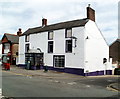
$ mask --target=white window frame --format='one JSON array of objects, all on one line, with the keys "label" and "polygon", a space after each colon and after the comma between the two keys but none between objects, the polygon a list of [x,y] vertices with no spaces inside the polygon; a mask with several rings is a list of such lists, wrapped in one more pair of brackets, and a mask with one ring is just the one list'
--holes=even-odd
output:
[{"label": "white window frame", "polygon": [[[66,45],[65,49],[66,53],[72,53],[72,46],[73,41],[72,40],[66,40]],[[71,46],[71,51],[67,50],[70,48],[68,48],[71,43]],[[71,41],[71,42],[70,44],[69,41]]]},{"label": "white window frame", "polygon": [[65,36],[67,38],[73,37],[72,36],[72,28],[68,28],[70,29],[66,29]]},{"label": "white window frame", "polygon": [[49,31],[48,34],[48,40],[53,40],[54,34],[54,32],[53,31]]},{"label": "white window frame", "polygon": [[28,42],[29,42],[30,38],[30,35],[26,35],[25,41]]},{"label": "white window frame", "polygon": [[[54,42],[52,41],[48,41],[48,53],[53,53],[54,49],[53,50],[54,46]],[[50,50],[51,47],[49,46],[53,46],[52,50],[53,49],[52,51],[50,51],[51,49]],[[52,43],[51,44],[51,42],[52,42]]]},{"label": "white window frame", "polygon": [[64,68],[65,66],[65,55],[54,55],[53,58],[53,66],[56,68]]}]

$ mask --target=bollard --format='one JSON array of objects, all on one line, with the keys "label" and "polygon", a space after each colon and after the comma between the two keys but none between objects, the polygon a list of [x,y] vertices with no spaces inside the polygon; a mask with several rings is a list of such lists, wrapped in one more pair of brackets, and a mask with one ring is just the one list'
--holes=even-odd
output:
[{"label": "bollard", "polygon": [[48,71],[48,67],[46,66],[44,66],[44,72],[47,72]]}]

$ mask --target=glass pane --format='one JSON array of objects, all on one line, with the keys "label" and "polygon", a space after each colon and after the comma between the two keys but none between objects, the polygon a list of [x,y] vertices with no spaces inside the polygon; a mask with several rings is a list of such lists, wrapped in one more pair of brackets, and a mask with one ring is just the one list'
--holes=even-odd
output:
[{"label": "glass pane", "polygon": [[48,43],[48,53],[52,53],[53,51],[53,41],[49,42]]},{"label": "glass pane", "polygon": [[55,56],[54,59],[54,63],[55,67],[64,67],[65,57],[63,56]]},{"label": "glass pane", "polygon": [[53,32],[49,32],[49,38],[50,40],[53,39]]},{"label": "glass pane", "polygon": [[5,49],[10,49],[10,44],[5,44]]},{"label": "glass pane", "polygon": [[72,35],[72,30],[70,29],[68,30],[67,31],[67,37],[71,37]]},{"label": "glass pane", "polygon": [[25,38],[27,43],[29,40],[29,35],[25,35],[27,36]]},{"label": "glass pane", "polygon": [[72,52],[72,40],[67,40],[66,43],[66,52]]}]

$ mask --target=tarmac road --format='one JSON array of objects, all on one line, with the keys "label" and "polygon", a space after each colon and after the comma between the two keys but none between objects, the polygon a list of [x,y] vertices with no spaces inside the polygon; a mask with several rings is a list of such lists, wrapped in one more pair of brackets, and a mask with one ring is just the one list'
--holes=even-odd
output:
[{"label": "tarmac road", "polygon": [[[2,81],[3,95],[3,96],[14,97],[114,97],[118,98],[119,97],[119,93],[116,91],[111,90],[107,89],[107,85],[108,85],[117,81],[118,81],[118,78],[116,77],[82,77],[75,75],[70,75],[63,73],[54,73],[50,75],[55,75],[54,77],[47,75],[47,73],[43,76],[31,76],[23,74],[20,75],[20,72],[19,74],[15,73],[14,74],[12,70],[10,71],[3,71]],[[50,73],[50,72],[48,73],[49,75]],[[23,71],[26,72],[28,71]],[[59,76],[60,75],[62,76]],[[71,78],[72,77],[74,78]]]}]

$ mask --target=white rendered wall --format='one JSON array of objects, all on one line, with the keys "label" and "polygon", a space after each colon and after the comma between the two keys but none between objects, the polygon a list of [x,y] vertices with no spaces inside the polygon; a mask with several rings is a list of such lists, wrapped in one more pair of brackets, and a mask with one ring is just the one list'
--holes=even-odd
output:
[{"label": "white rendered wall", "polygon": [[[74,47],[75,46],[74,42],[76,41],[74,39],[73,41],[73,49],[72,47],[73,52],[71,53],[66,53],[65,50],[65,41],[71,38],[65,38],[65,29],[58,30],[54,30],[54,35],[53,40],[48,40],[48,32],[49,31],[40,33],[32,34],[30,35],[30,39],[29,44],[30,44],[30,49],[35,49],[40,48],[41,50],[44,54],[44,64],[49,66],[53,66],[53,55],[65,55],[65,67],[74,68],[85,68],[85,70],[89,70],[89,72],[100,70],[104,70],[106,68],[104,64],[103,63],[103,58],[109,58],[109,48],[102,36],[96,25],[93,21],[89,21],[85,26],[86,27],[78,27],[72,28],[72,35],[77,38],[77,42],[76,43],[77,47]],[[25,42],[25,36],[21,36],[19,40],[20,40],[19,45],[19,64],[25,64],[25,44],[29,43],[28,42]],[[53,53],[48,53],[48,41],[53,41],[54,43]],[[85,38],[88,36],[88,39]]]},{"label": "white rendered wall", "polygon": [[[90,72],[100,70],[105,70],[106,67],[105,66],[103,63],[103,58],[107,58],[108,61],[109,59],[109,47],[101,34],[99,30],[94,22],[90,20],[85,26],[85,49],[86,49],[85,52],[86,50],[85,55],[85,62],[86,70],[88,70]],[[88,39],[86,39],[87,35],[88,37]]]},{"label": "white rendered wall", "polygon": [[40,48],[42,52],[47,53],[47,41],[48,37],[47,36],[47,32],[41,32],[43,33],[31,34],[30,37],[30,41],[29,39],[30,45],[30,49],[35,49]]},{"label": "white rendered wall", "polygon": [[[65,55],[65,67],[72,68],[84,68],[84,63],[83,65],[84,61],[83,62],[84,58],[84,54],[83,56],[84,50],[84,46],[83,41],[84,37],[83,36],[84,34],[83,27],[78,27],[76,28],[72,28],[72,35],[78,38],[76,43],[77,47],[75,49],[74,46],[74,39],[73,42],[73,46],[72,51],[74,52],[70,53],[66,53],[65,50],[65,46],[66,42],[64,41],[71,39],[69,38],[65,38],[65,29],[59,30],[54,31],[54,52],[51,56],[52,57],[50,57],[49,56],[51,55],[47,54],[49,58],[48,60],[51,60],[52,62],[49,63],[52,63],[47,65],[53,66],[53,61],[53,55]],[[52,58],[52,60],[51,59]]]},{"label": "white rendered wall", "polygon": [[[75,27],[77,28],[72,28],[72,32],[73,36],[77,37],[77,41],[76,43],[77,47],[74,47],[75,46],[74,44],[75,40],[73,40],[73,48],[72,47],[73,52],[71,53],[66,53],[65,50],[65,46],[66,42],[64,41],[71,39],[69,38],[65,38],[65,29],[58,30],[54,30],[54,35],[53,40],[48,40],[48,32],[45,32],[33,34],[30,35],[29,45],[30,43],[30,49],[35,49],[40,48],[43,53],[44,51],[44,64],[49,66],[53,66],[53,55],[65,55],[65,67],[74,68],[84,68],[84,27]],[[22,47],[19,47],[20,52],[20,56],[19,63],[24,63],[25,65],[24,61],[25,63],[25,55],[23,55],[25,52],[25,44],[26,44],[25,40],[25,36],[21,36],[23,37],[20,37],[20,42],[22,42],[18,45]],[[52,41],[54,42],[54,46],[53,53],[48,53],[48,41]]]},{"label": "white rendered wall", "polygon": [[74,45],[75,40],[73,40],[73,50],[72,48],[73,52],[72,53],[68,53],[64,54],[66,55],[66,67],[77,68],[84,68],[84,27],[75,27],[77,28],[72,28],[72,35],[77,38],[76,46],[78,47],[75,47],[75,43]]},{"label": "white rendered wall", "polygon": [[25,36],[20,36],[19,39],[19,50],[18,63],[16,64],[25,64]]},{"label": "white rendered wall", "polygon": [[[44,62],[45,66],[47,61],[50,65],[50,61],[49,63],[50,60],[48,55],[47,57],[46,55],[48,48],[48,32],[43,32],[41,33],[31,34],[30,37],[30,49],[35,49],[40,48],[40,49],[44,54]],[[48,59],[49,59],[49,60],[48,61]]]},{"label": "white rendered wall", "polygon": [[0,44],[0,59],[2,56],[2,44]]}]

